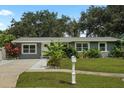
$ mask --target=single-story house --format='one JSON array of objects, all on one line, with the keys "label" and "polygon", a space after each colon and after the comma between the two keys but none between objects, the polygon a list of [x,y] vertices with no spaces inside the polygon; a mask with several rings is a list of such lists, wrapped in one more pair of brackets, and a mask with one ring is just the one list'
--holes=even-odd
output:
[{"label": "single-story house", "polygon": [[59,37],[61,38],[57,37],[22,37],[24,38],[19,38],[11,42],[19,46],[20,48],[21,46],[21,53],[19,58],[24,59],[37,59],[43,57],[43,51],[47,51],[47,48],[45,46],[47,43],[48,45],[52,42],[62,42],[66,44],[69,44],[75,48],[78,52],[82,52],[84,50],[93,49],[97,49],[101,51],[101,55],[104,57],[108,56],[109,51],[111,51],[115,45],[115,44],[119,39],[111,37]]}]

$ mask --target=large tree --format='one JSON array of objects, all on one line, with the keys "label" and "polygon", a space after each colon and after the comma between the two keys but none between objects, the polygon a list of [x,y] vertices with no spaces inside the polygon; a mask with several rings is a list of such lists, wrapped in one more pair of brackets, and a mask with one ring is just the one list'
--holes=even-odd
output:
[{"label": "large tree", "polygon": [[0,34],[0,47],[3,47],[6,43],[10,43],[11,41],[15,39],[15,37],[13,35],[9,34],[10,35],[6,34]]},{"label": "large tree", "polygon": [[4,31],[0,30],[0,34],[4,33],[2,32]]},{"label": "large tree", "polygon": [[50,12],[47,10],[43,10],[45,11],[38,11],[34,13],[35,12],[28,12],[23,14],[20,21],[16,21],[13,19],[10,27],[7,31],[7,33],[12,34],[17,37],[35,37],[33,36],[40,37],[61,37],[65,35],[63,34],[67,31],[68,21],[70,21],[70,18],[66,16],[62,15],[61,17],[58,17],[58,14],[54,12]]},{"label": "large tree", "polygon": [[79,23],[80,25],[80,29],[82,32],[86,31],[87,33],[86,37],[87,35],[87,37],[98,36],[111,36],[118,37],[124,33],[124,6],[107,6],[103,7],[99,6],[91,6],[86,12],[82,12],[81,15]]},{"label": "large tree", "polygon": [[108,27],[110,32],[112,32],[111,35],[117,37],[119,37],[124,34],[124,6],[118,5],[120,6],[107,6],[106,12],[107,11],[109,16],[110,14],[111,16],[111,18],[109,19],[111,19],[108,26],[110,27]]},{"label": "large tree", "polygon": [[72,37],[80,37],[80,33],[79,26],[78,20],[77,22],[74,18],[73,21],[72,19],[68,25],[68,29],[67,34]]}]

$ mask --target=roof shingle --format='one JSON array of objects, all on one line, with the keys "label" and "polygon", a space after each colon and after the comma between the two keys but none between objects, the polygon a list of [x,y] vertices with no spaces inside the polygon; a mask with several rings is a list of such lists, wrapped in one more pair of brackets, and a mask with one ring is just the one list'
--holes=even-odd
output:
[{"label": "roof shingle", "polygon": [[13,43],[17,43],[30,42],[70,42],[79,41],[83,41],[90,42],[88,41],[92,42],[105,41],[113,42],[114,41],[120,40],[120,39],[112,37],[21,37],[23,38],[19,38],[17,39],[12,41]]}]

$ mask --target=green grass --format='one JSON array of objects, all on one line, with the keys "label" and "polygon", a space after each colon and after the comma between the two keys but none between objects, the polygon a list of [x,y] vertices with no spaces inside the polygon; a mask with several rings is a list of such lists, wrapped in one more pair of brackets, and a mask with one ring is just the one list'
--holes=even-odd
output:
[{"label": "green grass", "polygon": [[[124,59],[120,58],[95,58],[93,59],[78,59],[76,65],[76,69],[79,70],[91,71],[106,72],[122,73],[124,73]],[[72,68],[72,64],[70,60],[71,59],[65,59],[61,60],[61,68],[70,69]]]},{"label": "green grass", "polygon": [[61,73],[53,72],[25,72],[20,75],[18,80],[17,83],[16,87],[20,87],[22,88],[29,87],[27,88],[31,87],[30,88],[36,87],[39,88],[37,87],[48,88],[120,88],[124,87],[124,82],[122,82],[120,78],[108,77],[96,76],[90,75],[86,75],[78,74],[77,77],[77,84],[75,85],[73,85],[69,82],[71,82],[71,75],[70,73],[66,73],[60,72]]}]

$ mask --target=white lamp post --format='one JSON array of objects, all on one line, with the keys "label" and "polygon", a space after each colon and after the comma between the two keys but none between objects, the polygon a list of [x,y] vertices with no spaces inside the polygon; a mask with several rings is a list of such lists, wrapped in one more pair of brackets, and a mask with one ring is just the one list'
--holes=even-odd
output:
[{"label": "white lamp post", "polygon": [[76,74],[75,69],[76,57],[75,56],[71,56],[72,66],[72,84],[76,84]]}]

